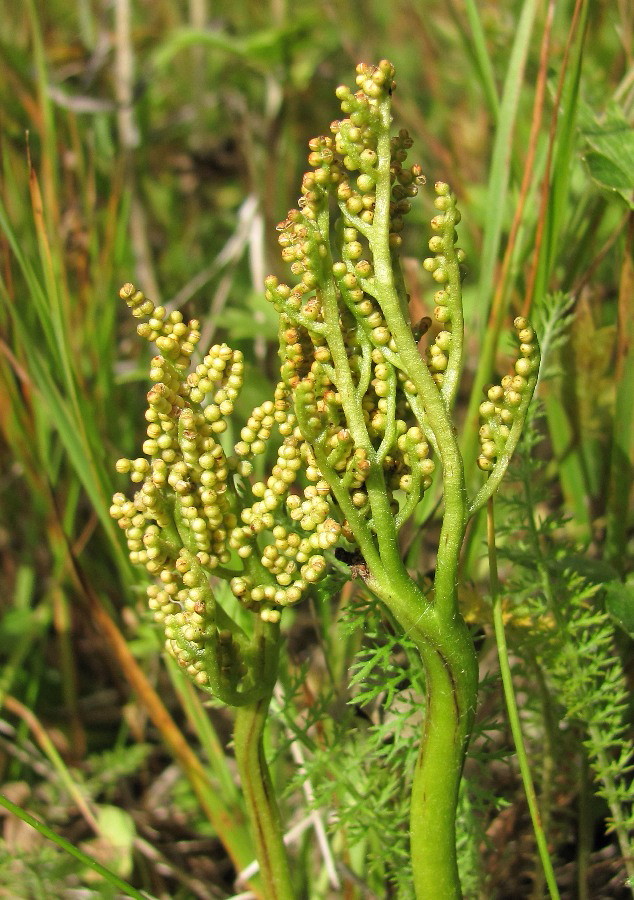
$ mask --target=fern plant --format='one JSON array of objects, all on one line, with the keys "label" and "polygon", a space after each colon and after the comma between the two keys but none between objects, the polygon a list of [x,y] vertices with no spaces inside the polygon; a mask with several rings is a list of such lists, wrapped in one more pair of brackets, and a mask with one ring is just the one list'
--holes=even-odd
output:
[{"label": "fern plant", "polygon": [[[446,182],[436,182],[430,252],[423,265],[437,284],[434,313],[439,328],[419,347],[432,319],[412,323],[400,256],[405,219],[424,179],[419,165],[405,165],[412,142],[406,131],[391,134],[391,99],[395,86],[393,65],[384,59],[376,66],[358,65],[355,92],[343,85],[336,90],[344,117],[331,124],[330,134],[312,139],[299,204],[279,226],[282,255],[297,280],[290,286],[271,276],[266,281],[266,296],[279,315],[280,379],[273,398],[255,409],[232,448],[222,438],[244,379],[242,355],[224,344],[211,347],[192,372],[188,369],[200,337],[199,324],[155,304],[129,283],[120,293],[140,323],[138,333],[159,349],[151,364],[144,456],[119,461],[116,468],[141,486],[132,499],[116,494],[111,512],[125,532],[132,560],[159,580],[148,589],[149,605],[165,632],[166,648],[200,686],[236,709],[234,743],[267,898],[291,898],[293,886],[261,738],[278,669],[281,612],[301,601],[328,573],[328,553],[339,547],[356,560],[350,570],[383,604],[416,649],[424,673],[426,710],[412,779],[409,828],[413,879],[417,898],[460,897],[455,824],[461,774],[476,708],[477,662],[472,636],[460,613],[457,596],[459,558],[468,522],[499,486],[519,437],[537,379],[539,353],[535,332],[525,317],[514,320],[519,349],[513,372],[488,389],[482,405],[478,465],[487,478],[473,497],[467,494],[464,466],[477,463],[461,457],[453,417],[462,371],[465,344],[461,286],[463,253],[457,246],[457,199]],[[400,533],[437,477],[444,501],[433,588],[427,594],[407,570],[399,545]],[[275,430],[280,442],[275,466],[266,480],[252,479],[255,459],[264,453]],[[254,614],[246,624],[213,586],[217,578],[227,582],[238,605]]]}]

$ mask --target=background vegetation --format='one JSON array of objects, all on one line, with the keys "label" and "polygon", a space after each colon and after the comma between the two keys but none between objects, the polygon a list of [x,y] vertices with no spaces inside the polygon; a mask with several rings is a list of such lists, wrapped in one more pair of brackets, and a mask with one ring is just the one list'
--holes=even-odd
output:
[{"label": "background vegetation", "polygon": [[[297,198],[308,138],[324,131],[338,112],[333,90],[359,62],[390,58],[397,68],[396,125],[409,128],[428,180],[448,180],[460,198],[468,272],[465,287],[470,364],[460,413],[467,420],[466,453],[476,452],[475,415],[483,386],[506,354],[504,335],[511,315],[540,308],[553,341],[540,409],[519,459],[503,519],[502,601],[529,756],[562,897],[626,897],[625,874],[634,874],[628,785],[632,612],[633,323],[634,11],[624,0],[363,2],[318,0],[213,4],[203,0],[77,0],[73,3],[1,0],[0,391],[0,779],[4,796],[132,884],[159,897],[227,897],[247,887],[235,877],[253,858],[228,739],[228,713],[207,703],[162,657],[137,572],[132,571],[108,511],[112,491],[121,487],[112,465],[140,444],[147,361],[116,291],[129,279],[153,298],[203,321],[202,347],[219,338],[244,351],[249,366],[237,421],[270,392],[275,376],[276,320],[263,298],[263,276],[281,270],[274,227]],[[334,575],[328,587],[287,618],[288,662],[276,699],[271,742],[296,860],[300,897],[411,897],[403,809],[421,688],[408,674],[409,645],[372,601]],[[466,771],[460,834],[463,880],[467,897],[542,897],[544,886],[500,696],[481,525],[472,529],[464,560],[464,609],[481,643],[481,724]],[[0,844],[0,895],[23,897],[113,896],[116,889],[81,861],[6,812]],[[431,300],[431,279],[421,270],[433,197],[423,191],[408,234],[407,283],[422,316]],[[403,548],[421,580],[433,565],[434,508],[429,502]]]}]

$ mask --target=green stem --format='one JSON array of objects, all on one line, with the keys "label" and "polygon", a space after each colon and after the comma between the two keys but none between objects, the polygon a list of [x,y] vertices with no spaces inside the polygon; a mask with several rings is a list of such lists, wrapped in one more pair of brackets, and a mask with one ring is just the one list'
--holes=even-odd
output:
[{"label": "green stem", "polygon": [[262,879],[264,897],[268,900],[293,900],[294,896],[289,866],[283,839],[280,816],[263,747],[263,735],[272,691],[252,705],[241,707],[236,710],[234,733],[235,756],[251,825]]},{"label": "green stem", "polygon": [[514,691],[504,628],[503,613],[498,580],[493,498],[489,498],[488,503],[487,530],[491,593],[493,608],[493,619],[502,681],[510,727],[515,745],[522,780],[532,822],[539,855],[543,868],[550,896],[554,900],[559,900],[559,894],[544,832],[523,738],[520,719]]},{"label": "green stem", "polygon": [[237,708],[234,723],[234,740],[235,756],[256,850],[260,870],[264,900],[290,900],[294,897],[288,861],[284,844],[280,816],[264,751],[263,738],[270,703],[277,675],[280,636],[279,624],[266,623],[256,618],[254,639],[260,648],[260,662],[258,666],[261,680],[261,689],[257,698]]},{"label": "green stem", "polygon": [[[588,882],[589,864],[593,841],[593,821],[591,809],[592,787],[592,779],[586,754],[582,751],[580,755],[578,796],[577,859],[576,886],[578,900],[590,900],[588,888]],[[581,747],[583,738],[582,734],[578,734],[578,742]]]},{"label": "green stem", "polygon": [[391,572],[382,578],[370,578],[367,583],[385,603],[409,636],[415,641],[424,665],[426,680],[426,712],[420,749],[413,780],[410,816],[411,854],[417,900],[453,900],[461,897],[456,850],[456,809],[462,769],[473,722],[477,695],[478,675],[477,660],[472,640],[464,621],[457,615],[449,624],[427,600],[403,568],[402,572]]}]

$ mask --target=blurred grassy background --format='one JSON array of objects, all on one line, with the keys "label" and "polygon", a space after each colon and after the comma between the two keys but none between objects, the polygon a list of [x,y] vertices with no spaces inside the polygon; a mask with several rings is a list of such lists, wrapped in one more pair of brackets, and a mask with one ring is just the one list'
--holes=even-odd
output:
[{"label": "blurred grassy background", "polygon": [[[0,765],[6,794],[158,896],[228,896],[233,870],[248,863],[253,850],[241,825],[241,802],[233,784],[223,715],[209,719],[198,696],[159,656],[159,640],[145,613],[139,574],[132,572],[108,513],[116,458],[134,453],[143,432],[144,358],[116,292],[131,279],[155,300],[202,319],[204,345],[221,338],[244,351],[249,367],[239,415],[267,394],[275,376],[276,319],[263,299],[262,280],[271,270],[282,275],[274,226],[296,202],[308,141],[339,114],[333,87],[352,80],[355,63],[389,57],[396,66],[395,124],[409,129],[428,180],[449,180],[462,205],[461,242],[467,252],[468,387],[461,402],[467,457],[474,457],[474,410],[499,355],[508,319],[548,292],[564,291],[574,302],[572,337],[561,360],[567,376],[549,386],[546,401],[556,502],[571,516],[569,531],[622,575],[629,569],[634,406],[632,216],[634,74],[632,52],[634,12],[626,0],[481,2],[475,0],[250,2],[217,5],[204,0],[72,0],[0,2],[2,21],[0,240],[0,639],[1,675]],[[51,849],[7,828],[0,849],[0,886],[24,885],[21,896],[57,896],[87,877]],[[426,310],[433,290],[421,271],[432,199],[428,194],[412,214],[405,273],[414,304]],[[465,577],[477,579],[481,545],[475,530],[466,556]],[[208,759],[196,760],[199,741],[211,748]],[[416,563],[421,546],[415,540],[409,559]]]}]

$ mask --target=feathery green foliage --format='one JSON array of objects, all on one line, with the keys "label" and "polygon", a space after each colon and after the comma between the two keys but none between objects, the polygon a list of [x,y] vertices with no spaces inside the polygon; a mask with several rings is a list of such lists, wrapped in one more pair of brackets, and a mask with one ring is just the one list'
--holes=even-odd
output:
[{"label": "feathery green foliage", "polygon": [[499,531],[507,539],[501,552],[513,565],[504,589],[513,599],[513,614],[530,620],[532,626],[513,631],[513,643],[522,656],[535,661],[546,678],[547,701],[562,708],[564,719],[579,726],[583,735],[583,746],[598,784],[598,793],[608,802],[610,827],[615,829],[628,872],[632,855],[634,833],[631,772],[634,749],[628,730],[629,693],[616,643],[615,627],[605,607],[606,565],[590,559],[564,537],[565,523],[560,514],[542,514],[549,487],[535,461],[542,438],[537,429],[537,417],[535,413],[521,443],[513,471],[519,489],[505,497],[505,524]]}]

